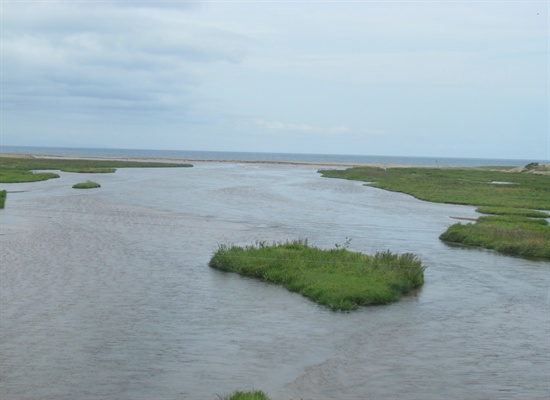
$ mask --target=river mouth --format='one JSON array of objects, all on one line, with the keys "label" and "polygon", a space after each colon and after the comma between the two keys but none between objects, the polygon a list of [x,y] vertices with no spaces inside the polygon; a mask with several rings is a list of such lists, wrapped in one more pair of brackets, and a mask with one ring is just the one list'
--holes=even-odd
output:
[{"label": "river mouth", "polygon": [[[550,319],[548,297],[550,263],[516,259],[485,250],[449,247],[437,238],[454,220],[448,217],[478,218],[474,207],[427,203],[402,194],[367,187],[358,182],[321,178],[313,166],[202,163],[191,169],[121,169],[107,176],[61,173],[59,180],[9,185],[10,199],[1,213],[0,298],[0,353],[2,361],[0,395],[2,399],[146,399],[215,398],[238,389],[262,389],[273,399],[308,398],[317,399],[398,398],[416,399],[465,398],[548,398],[548,384]],[[370,253],[386,250],[417,253],[427,267],[423,289],[388,306],[362,308],[350,313],[333,312],[283,288],[213,270],[206,265],[219,243],[251,244],[256,240],[277,241],[305,237],[315,246],[330,248],[350,240],[350,249]],[[71,189],[72,184],[87,179],[99,181],[101,189],[83,193]]]}]

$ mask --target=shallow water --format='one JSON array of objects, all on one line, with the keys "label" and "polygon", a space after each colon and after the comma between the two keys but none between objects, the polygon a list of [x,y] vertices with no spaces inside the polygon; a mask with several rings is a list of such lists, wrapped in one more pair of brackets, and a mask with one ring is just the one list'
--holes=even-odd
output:
[{"label": "shallow water", "polygon": [[[505,257],[489,251],[446,246],[437,238],[454,220],[449,216],[476,217],[475,208],[422,202],[405,195],[365,187],[356,182],[322,178],[312,166],[199,163],[191,169],[119,169],[116,174],[94,175],[61,173],[61,178],[44,182],[5,185],[10,192],[0,223],[0,399],[213,399],[237,390],[263,389],[273,399],[444,399],[544,399],[550,397],[550,263]],[[417,253],[426,265],[426,283],[418,293],[391,305],[365,308],[349,313],[333,312],[285,289],[208,268],[207,261],[220,243],[248,244],[258,240],[283,240],[306,237],[311,244],[327,248],[350,240],[350,249],[369,253],[382,250]],[[100,182],[101,190],[73,190],[71,185],[88,179]]]}]

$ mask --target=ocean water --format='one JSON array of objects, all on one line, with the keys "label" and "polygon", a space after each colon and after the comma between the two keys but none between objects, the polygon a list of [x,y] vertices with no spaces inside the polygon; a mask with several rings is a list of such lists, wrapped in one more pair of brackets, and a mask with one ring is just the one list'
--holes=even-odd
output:
[{"label": "ocean water", "polygon": [[275,153],[229,152],[204,151],[166,150],[120,149],[98,148],[39,147],[7,146],[1,146],[1,152],[8,153],[78,156],[97,156],[139,158],[172,159],[206,160],[249,161],[302,162],[322,163],[367,164],[377,164],[388,165],[392,164],[418,166],[521,166],[533,162],[549,162],[544,160],[496,159],[466,158],[381,156],[371,155],[351,155],[317,154]]}]

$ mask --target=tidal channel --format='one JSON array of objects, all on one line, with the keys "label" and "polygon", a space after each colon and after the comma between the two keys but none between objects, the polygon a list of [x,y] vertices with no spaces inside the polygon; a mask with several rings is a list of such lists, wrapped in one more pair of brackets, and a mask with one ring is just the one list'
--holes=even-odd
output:
[{"label": "tidal channel", "polygon": [[[475,207],[428,203],[405,195],[367,187],[358,182],[321,178],[315,166],[223,163],[202,163],[182,169],[119,169],[116,173],[99,175],[60,173],[60,178],[43,182],[3,185],[9,192],[5,210],[0,210],[0,398],[4,400],[39,399],[216,399],[237,390],[262,389],[273,399],[546,399],[550,397],[550,263],[503,256],[487,250],[447,246],[437,238],[458,217],[476,218]],[[427,268],[422,290],[391,305],[362,308],[348,313],[331,311],[283,288],[208,268],[208,261],[218,245],[291,240],[306,237],[311,245],[327,248],[348,244],[350,250],[372,253],[386,250],[417,253]],[[101,189],[74,190],[72,184],[90,179],[101,184]]]}]

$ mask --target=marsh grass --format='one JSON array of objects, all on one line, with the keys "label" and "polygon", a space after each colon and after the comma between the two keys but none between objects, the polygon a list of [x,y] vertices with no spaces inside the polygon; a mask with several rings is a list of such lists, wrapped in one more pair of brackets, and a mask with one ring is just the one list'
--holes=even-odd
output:
[{"label": "marsh grass", "polygon": [[444,233],[440,237],[440,239],[449,242],[482,247],[495,250],[504,254],[531,258],[550,259],[550,228],[547,221],[539,218],[535,219],[511,215],[506,216],[480,216],[475,224],[454,224]]},{"label": "marsh grass", "polygon": [[2,169],[0,166],[0,183],[12,183],[29,182],[33,182],[42,181],[55,178],[59,178],[59,174],[48,172],[44,172],[34,173],[30,171],[21,170],[13,169]]},{"label": "marsh grass", "polygon": [[[430,168],[426,167],[410,168],[395,168],[356,167],[343,170],[319,170],[323,177],[340,178],[370,182],[366,185],[388,190],[409,194],[419,199],[434,202],[483,206],[491,206],[521,208],[541,210],[550,210],[550,180],[548,176],[515,172],[496,171],[482,168]],[[494,184],[493,182],[511,182],[516,184],[502,185]]]},{"label": "marsh grass", "polygon": [[61,170],[61,171],[65,172],[80,173],[112,173],[116,172],[116,168],[106,168],[94,167],[86,168],[68,167]]},{"label": "marsh grass", "polygon": [[[444,241],[482,247],[495,250],[504,254],[523,257],[550,259],[550,228],[545,218],[549,218],[548,214],[538,210],[550,210],[550,180],[548,176],[521,172],[509,172],[511,167],[449,168],[394,168],[386,169],[370,167],[359,167],[343,170],[321,170],[322,176],[365,181],[371,186],[393,191],[406,193],[423,200],[443,203],[477,205],[477,212],[492,215],[479,217],[475,224],[455,224],[439,237]],[[509,182],[514,184],[495,184],[495,182]]]},{"label": "marsh grass", "polygon": [[334,310],[352,310],[360,306],[384,304],[396,301],[403,295],[422,285],[424,281],[424,267],[416,256],[408,253],[399,255],[388,252],[380,252],[373,256],[351,251],[341,248],[326,250],[310,246],[302,239],[297,241],[268,245],[263,241],[250,246],[220,245],[208,264],[219,270],[234,272],[270,283],[279,284],[291,291],[296,292],[318,303],[329,307]]},{"label": "marsh grass", "polygon": [[490,207],[486,206],[484,207],[477,207],[476,211],[483,214],[500,215],[518,216],[532,218],[550,218],[550,214],[541,211],[525,209],[506,207]]},{"label": "marsh grass", "polygon": [[5,156],[0,156],[0,183],[30,182],[43,180],[60,177],[59,175],[49,172],[34,173],[30,171],[49,170],[58,170],[68,172],[104,173],[113,172],[118,168],[155,168],[178,167],[192,167],[192,164],[174,163],[133,161],[72,159],[36,158],[23,156],[19,157]]},{"label": "marsh grass", "polygon": [[[111,173],[116,171],[116,168],[154,168],[177,167],[192,167],[191,164],[156,162],[126,161],[106,160],[59,159],[49,158],[35,158],[31,156],[0,156],[0,183],[18,183],[42,181],[54,178],[59,178],[58,174],[51,172],[32,172],[43,170],[58,170],[66,172],[93,173]],[[5,194],[2,200],[2,204],[6,202]],[[77,188],[88,188],[90,187],[78,187]]]},{"label": "marsh grass", "polygon": [[270,400],[268,396],[262,391],[250,391],[246,392],[240,391],[236,391],[231,394],[223,397],[218,396],[219,400]]},{"label": "marsh grass", "polygon": [[101,187],[99,183],[91,181],[85,181],[87,182],[78,183],[72,186],[72,188],[77,189],[88,189],[99,188]]}]

